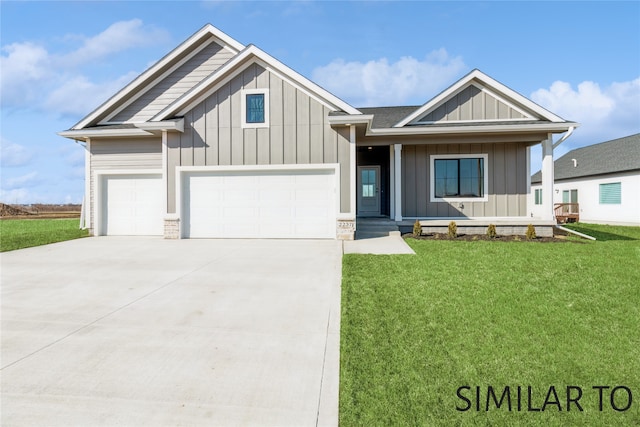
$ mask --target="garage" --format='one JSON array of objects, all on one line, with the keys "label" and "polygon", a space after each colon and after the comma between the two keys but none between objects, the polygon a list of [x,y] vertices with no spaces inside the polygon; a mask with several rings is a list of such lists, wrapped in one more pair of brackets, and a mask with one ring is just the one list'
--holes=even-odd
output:
[{"label": "garage", "polygon": [[188,170],[182,171],[182,236],[191,238],[336,238],[336,216],[338,199],[336,165],[330,167],[284,169],[278,168],[249,169],[245,168],[195,171]]},{"label": "garage", "polygon": [[121,175],[102,175],[100,179],[102,185],[100,197],[103,207],[99,211],[103,216],[97,221],[101,226],[99,235],[163,235],[163,191],[161,174],[123,174]]}]

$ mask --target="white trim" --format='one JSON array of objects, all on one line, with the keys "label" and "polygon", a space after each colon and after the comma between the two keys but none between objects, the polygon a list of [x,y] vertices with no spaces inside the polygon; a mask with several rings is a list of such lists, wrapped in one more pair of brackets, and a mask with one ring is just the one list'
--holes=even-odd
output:
[{"label": "white trim", "polygon": [[395,218],[395,154],[394,145],[389,145],[390,165],[389,163],[390,189],[390,218]]},{"label": "white trim", "polygon": [[165,129],[162,132],[162,174],[163,196],[163,206],[164,212],[162,213],[166,216],[168,213],[168,156],[168,133]]},{"label": "white trim", "polygon": [[95,236],[105,235],[105,230],[103,230],[102,217],[103,204],[102,179],[109,176],[128,175],[162,175],[162,169],[116,169],[112,170],[106,169],[101,170],[97,170],[93,172],[94,192],[94,218],[95,226],[93,227]]},{"label": "white trim", "polygon": [[[422,124],[445,123],[459,123],[482,122],[518,121],[523,121],[538,120],[538,118],[519,107],[514,103],[508,100],[496,92],[488,89],[483,85],[477,82],[471,81],[461,86],[458,91],[450,94],[448,98],[444,99],[440,103],[425,111],[423,117],[443,106],[455,96],[470,87],[473,86],[483,93],[492,97],[506,105],[510,108],[525,116],[524,118],[489,119],[467,120],[451,120],[429,121],[413,121],[409,124]],[[483,111],[486,106],[483,105]]]},{"label": "white trim", "polygon": [[91,200],[91,139],[87,137],[85,145],[85,204],[85,227],[89,229],[93,228],[91,218],[91,209],[92,205]]},{"label": "white trim", "polygon": [[153,121],[162,120],[175,114],[179,116],[183,115],[212,94],[234,76],[225,75],[251,57],[254,62],[247,62],[246,67],[257,62],[264,68],[298,88],[309,94],[313,93],[315,98],[332,110],[342,110],[350,114],[359,114],[358,110],[328,92],[280,62],[255,46],[250,45],[220,68],[161,111],[150,120]]},{"label": "white trim", "polygon": [[205,41],[186,56],[167,70],[158,77],[146,85],[133,96],[128,99],[111,113],[103,120],[99,122],[99,124],[120,123],[122,122],[111,122],[111,119],[117,115],[139,98],[150,90],[176,70],[182,66],[205,48],[214,42],[213,38]]},{"label": "white trim", "polygon": [[113,107],[116,103],[124,98],[130,93],[139,87],[149,77],[173,61],[177,57],[206,35],[210,34],[219,41],[221,45],[236,54],[244,48],[244,46],[223,32],[209,24],[207,24],[181,44],[141,74],[139,76],[75,125],[71,128],[74,130],[82,129],[108,110]]},{"label": "white trim", "polygon": [[83,138],[99,137],[120,136],[146,136],[153,135],[153,133],[137,128],[127,128],[125,129],[84,129],[63,131],[58,133],[60,136],[74,139]]},{"label": "white trim", "polygon": [[356,216],[356,198],[357,186],[356,179],[357,167],[356,136],[356,129],[355,125],[350,125],[350,170],[351,168],[350,176],[350,181],[349,185],[350,189],[350,201],[349,216],[354,220]]},{"label": "white trim", "polygon": [[167,130],[167,131],[171,130],[180,132],[184,132],[184,118],[178,118],[180,119],[162,121],[156,122],[151,122],[135,123],[135,127],[145,130],[152,131],[163,130],[161,131]]},{"label": "white trim", "polygon": [[395,162],[395,166],[394,170],[395,174],[395,210],[394,221],[403,221],[402,212],[402,182],[401,178],[402,170],[401,158],[402,144],[394,144],[394,148],[395,154],[394,158]]},{"label": "white trim", "polygon": [[555,216],[553,205],[554,205],[554,173],[553,150],[553,144],[552,135],[548,133],[548,138],[542,142],[542,153],[541,176],[541,186],[543,190],[542,197],[542,219],[549,220],[553,220]]},{"label": "white trim", "polygon": [[403,127],[424,114],[429,110],[440,104],[467,85],[473,80],[477,80],[483,85],[485,85],[497,92],[539,115],[543,118],[552,122],[564,122],[563,119],[516,92],[477,69],[475,69],[435,97],[409,115],[394,126],[396,128]]},{"label": "white trim", "polygon": [[568,122],[558,123],[542,122],[541,123],[527,124],[484,125],[470,126],[438,126],[422,127],[418,126],[397,128],[398,127],[373,129],[369,127],[366,132],[366,136],[417,135],[431,135],[454,134],[510,132],[537,132],[546,133],[550,132],[555,133],[566,132],[569,127],[577,127],[578,123]]},{"label": "white trim", "polygon": [[531,146],[526,146],[526,176],[527,210],[529,212],[531,212],[531,216],[533,216],[532,209],[528,205],[530,201],[531,187]]},{"label": "white trim", "polygon": [[[430,168],[429,184],[430,198],[430,202],[454,203],[461,202],[487,202],[489,193],[488,182],[489,170],[490,170],[487,153],[479,153],[477,154],[435,154],[429,156]],[[484,193],[482,197],[455,197],[439,198],[435,197],[435,171],[434,162],[438,159],[463,159],[466,158],[483,158],[484,162],[483,179]]]},{"label": "white trim", "polygon": [[[269,113],[270,109],[269,96],[269,89],[265,88],[258,89],[241,89],[241,128],[267,128],[270,126]],[[246,96],[252,94],[262,94],[264,97],[264,121],[255,123],[246,123]]]},{"label": "white trim", "polygon": [[183,180],[183,175],[187,173],[198,172],[212,172],[216,173],[233,172],[268,171],[290,171],[303,170],[307,171],[316,170],[334,170],[334,183],[336,191],[335,198],[336,219],[353,219],[350,217],[344,218],[344,214],[340,213],[340,163],[328,163],[326,164],[294,164],[272,165],[246,165],[224,166],[178,166],[175,168],[176,176],[175,188],[176,192],[176,214],[179,219],[179,235],[181,239],[185,237],[183,227],[184,221],[182,209],[183,207],[183,196],[182,192]]}]

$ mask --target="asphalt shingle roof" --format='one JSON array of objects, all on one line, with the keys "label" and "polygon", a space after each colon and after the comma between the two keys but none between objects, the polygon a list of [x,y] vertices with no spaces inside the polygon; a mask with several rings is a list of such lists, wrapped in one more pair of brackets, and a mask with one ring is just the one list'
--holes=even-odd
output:
[{"label": "asphalt shingle roof", "polygon": [[[635,170],[640,170],[640,133],[637,134],[572,150],[558,159],[554,161],[554,175],[556,181],[588,176],[598,175]],[[532,176],[531,183],[541,183],[541,172],[539,171]],[[575,167],[572,159],[576,159],[576,167]]]}]

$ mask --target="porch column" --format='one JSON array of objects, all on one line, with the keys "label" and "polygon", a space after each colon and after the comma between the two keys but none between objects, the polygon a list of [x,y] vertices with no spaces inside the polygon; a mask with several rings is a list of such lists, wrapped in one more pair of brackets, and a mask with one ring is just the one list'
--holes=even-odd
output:
[{"label": "porch column", "polygon": [[356,126],[351,124],[350,129],[350,169],[351,167],[350,176],[350,182],[349,186],[350,190],[350,206],[349,210],[351,218],[355,219],[356,215],[356,185],[357,165],[356,156],[357,158],[356,145]]},{"label": "porch column", "polygon": [[397,221],[402,221],[402,199],[401,174],[402,170],[401,165],[401,158],[402,144],[394,144],[394,174],[395,178],[394,205],[395,203],[394,220]]},{"label": "porch column", "polygon": [[553,207],[554,203],[554,174],[553,151],[553,143],[552,136],[549,134],[547,139],[542,142],[542,167],[541,171],[542,187],[542,219],[547,220],[554,220],[554,211]]}]

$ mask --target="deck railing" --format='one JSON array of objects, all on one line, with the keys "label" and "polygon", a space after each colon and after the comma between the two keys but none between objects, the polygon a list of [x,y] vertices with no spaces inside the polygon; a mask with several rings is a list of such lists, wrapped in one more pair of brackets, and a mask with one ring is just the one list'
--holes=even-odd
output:
[{"label": "deck railing", "polygon": [[554,206],[554,212],[556,219],[558,223],[577,222],[579,221],[579,203],[555,203]]}]

